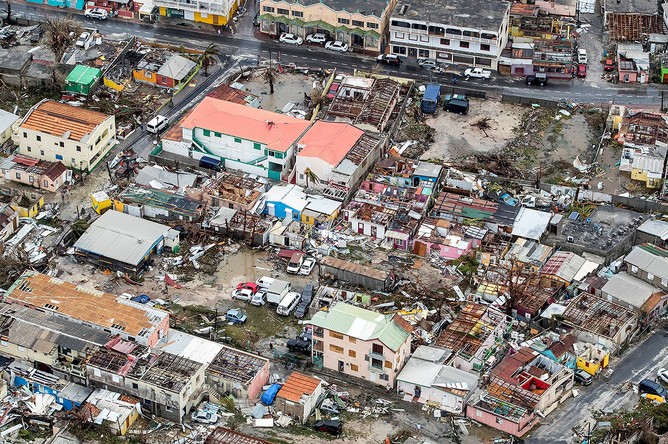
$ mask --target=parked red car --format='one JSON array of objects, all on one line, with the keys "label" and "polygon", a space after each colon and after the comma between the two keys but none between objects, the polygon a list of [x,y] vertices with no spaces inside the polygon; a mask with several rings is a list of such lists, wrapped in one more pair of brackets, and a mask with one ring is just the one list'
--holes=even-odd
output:
[{"label": "parked red car", "polygon": [[587,74],[587,68],[586,64],[579,64],[577,70],[577,77],[585,78]]},{"label": "parked red car", "polygon": [[259,290],[259,286],[256,283],[252,282],[242,282],[237,285],[236,289],[239,290],[244,289],[248,289],[255,293]]},{"label": "parked red car", "polygon": [[332,99],[335,97],[340,85],[339,83],[334,82],[330,87],[330,88],[326,96],[327,99]]},{"label": "parked red car", "polygon": [[614,69],[614,63],[612,59],[606,59],[604,63],[604,71],[613,71]]}]

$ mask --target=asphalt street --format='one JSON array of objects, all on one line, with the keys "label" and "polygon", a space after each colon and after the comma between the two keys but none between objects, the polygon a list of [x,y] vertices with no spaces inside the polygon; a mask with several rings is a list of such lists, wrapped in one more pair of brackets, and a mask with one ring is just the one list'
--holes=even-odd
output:
[{"label": "asphalt street", "polygon": [[[572,444],[573,440],[573,427],[581,427],[591,420],[591,412],[600,410],[609,412],[619,409],[630,410],[637,404],[639,397],[636,391],[638,382],[645,378],[655,380],[657,370],[668,366],[668,334],[666,330],[661,329],[656,331],[633,349],[625,353],[621,360],[612,363],[613,373],[608,382],[599,377],[593,384],[587,387],[576,386],[580,393],[576,398],[570,398],[549,415],[524,441],[528,444]],[[633,391],[623,385],[629,380],[633,385]]]},{"label": "asphalt street", "polygon": [[[357,54],[332,52],[319,46],[294,46],[280,43],[276,41],[258,40],[251,33],[238,33],[234,35],[219,35],[212,29],[210,33],[195,31],[187,28],[165,27],[119,19],[110,19],[103,21],[93,20],[67,10],[55,9],[46,9],[28,4],[13,4],[13,15],[40,21],[46,13],[51,14],[69,15],[82,22],[82,26],[98,28],[103,34],[127,34],[143,38],[201,49],[214,42],[221,55],[248,60],[257,60],[258,55],[265,59],[277,60],[280,53],[280,62],[319,68],[336,68],[344,73],[356,70],[370,70],[376,62],[372,57]],[[602,104],[615,103],[660,106],[663,86],[652,85],[648,86],[616,85],[583,79],[575,79],[568,81],[553,81],[542,87],[525,85],[522,78],[495,76],[487,81],[472,79],[467,81],[460,78],[459,86],[484,90],[490,95],[519,94],[525,97],[540,99],[564,99],[581,103]],[[432,80],[449,85],[453,74],[437,74],[424,71],[407,71],[405,65],[398,68],[383,65],[380,72],[425,81]],[[249,13],[242,20],[240,27],[249,27],[253,14]]]}]

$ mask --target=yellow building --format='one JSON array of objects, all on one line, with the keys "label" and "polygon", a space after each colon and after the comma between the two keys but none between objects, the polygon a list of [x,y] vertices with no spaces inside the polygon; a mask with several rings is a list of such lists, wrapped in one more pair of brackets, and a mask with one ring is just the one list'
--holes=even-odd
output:
[{"label": "yellow building", "polygon": [[597,345],[586,343],[579,343],[575,345],[577,352],[577,367],[594,376],[600,372],[600,371],[608,366],[609,362],[609,352],[607,348],[601,345]]},{"label": "yellow building", "polygon": [[40,194],[31,192],[25,192],[23,195],[13,198],[10,204],[11,208],[18,213],[19,217],[27,217],[32,218],[36,216],[44,205],[44,196]]},{"label": "yellow building", "polygon": [[387,44],[387,33],[389,22],[389,18],[396,4],[396,0],[375,0],[364,4],[364,10],[355,8],[362,8],[353,4],[343,6],[342,2],[335,2],[331,0],[303,0],[299,2],[292,0],[260,0],[260,10],[261,16],[260,31],[266,34],[277,36],[283,33],[292,33],[304,38],[309,34],[320,33],[324,34],[330,39],[344,42],[354,49],[376,53],[384,51]]},{"label": "yellow building", "polygon": [[183,18],[191,21],[209,24],[216,26],[224,26],[230,21],[239,7],[238,0],[155,0],[155,4],[159,9],[159,15],[166,17]]},{"label": "yellow building", "polygon": [[663,183],[663,169],[664,159],[660,157],[649,155],[637,154],[633,156],[633,162],[631,165],[631,179],[638,181],[643,182],[645,187],[656,189],[661,188]]},{"label": "yellow building", "polygon": [[308,202],[305,208],[301,213],[301,222],[308,225],[326,225],[330,224],[338,217],[341,207],[341,202],[335,201],[330,199],[319,197],[309,197]]},{"label": "yellow building", "polygon": [[112,202],[109,196],[103,191],[99,191],[90,195],[91,201],[91,205],[94,210],[97,214],[102,214],[106,211],[112,207]]}]

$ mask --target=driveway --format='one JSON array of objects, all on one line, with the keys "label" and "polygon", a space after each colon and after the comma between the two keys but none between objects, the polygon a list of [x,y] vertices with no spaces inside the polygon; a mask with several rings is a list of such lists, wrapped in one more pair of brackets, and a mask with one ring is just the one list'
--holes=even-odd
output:
[{"label": "driveway", "polygon": [[[657,370],[668,365],[668,332],[662,328],[656,330],[646,339],[629,352],[619,361],[611,365],[614,371],[609,381],[605,381],[600,377],[591,385],[587,387],[575,386],[580,393],[577,397],[569,399],[547,417],[524,441],[528,444],[570,444],[574,441],[573,427],[586,429],[587,421],[592,421],[591,412],[599,410],[612,411],[619,409],[632,410],[639,400],[636,391],[637,383],[645,378],[655,379]],[[633,391],[623,386],[627,381],[633,382]]]}]

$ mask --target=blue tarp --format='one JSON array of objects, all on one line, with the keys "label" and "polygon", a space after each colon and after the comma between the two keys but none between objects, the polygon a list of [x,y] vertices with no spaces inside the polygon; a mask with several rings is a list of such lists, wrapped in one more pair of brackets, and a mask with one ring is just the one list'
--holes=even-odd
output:
[{"label": "blue tarp", "polygon": [[272,385],[262,394],[261,398],[261,402],[266,405],[272,405],[274,402],[276,396],[282,385],[277,383]]}]

